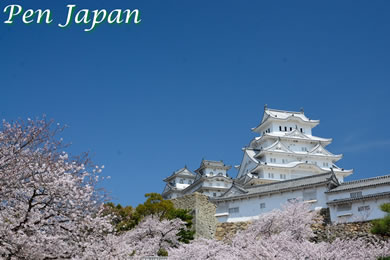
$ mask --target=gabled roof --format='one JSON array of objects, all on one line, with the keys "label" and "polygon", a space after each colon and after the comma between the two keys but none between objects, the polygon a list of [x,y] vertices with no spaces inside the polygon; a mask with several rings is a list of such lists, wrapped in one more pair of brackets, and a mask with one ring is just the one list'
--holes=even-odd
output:
[{"label": "gabled roof", "polygon": [[209,168],[220,169],[228,170],[232,167],[227,165],[226,165],[222,162],[224,161],[217,161],[205,160],[203,159],[199,168],[195,170],[196,173],[200,173],[200,171],[206,168]]},{"label": "gabled roof", "polygon": [[195,178],[195,174],[188,170],[186,166],[172,173],[172,175],[168,177],[163,180],[164,182],[168,182],[174,178],[177,177],[191,178],[191,179]]},{"label": "gabled roof", "polygon": [[276,120],[287,121],[292,119],[296,119],[304,123],[308,123],[313,125],[314,128],[314,126],[319,124],[319,120],[312,120],[308,118],[305,116],[303,111],[298,111],[300,112],[294,111],[288,111],[273,109],[271,109],[266,106],[265,105],[263,117],[261,122],[260,125],[252,129],[254,132],[258,131],[261,126],[269,120],[273,120],[272,119]]},{"label": "gabled roof", "polygon": [[311,139],[308,136],[301,132],[296,129],[292,130],[294,131],[287,132],[286,131],[285,136],[298,138],[305,139]]},{"label": "gabled roof", "polygon": [[254,142],[258,142],[264,139],[275,139],[277,138],[295,140],[303,140],[321,142],[323,146],[324,145],[327,145],[331,143],[333,139],[329,138],[323,138],[315,136],[304,134],[299,132],[299,131],[297,132],[301,134],[291,135],[288,134],[292,132],[276,132],[266,133],[258,137],[256,137],[251,141],[251,145]]},{"label": "gabled roof", "polygon": [[[217,179],[223,179],[223,181],[228,182],[228,183],[233,182],[232,178],[224,176],[217,176],[219,175],[211,176],[207,176],[198,174],[197,177],[194,182],[184,189],[183,188],[182,192],[185,193],[189,190],[193,188],[193,187],[199,185],[197,184],[202,183],[205,181]],[[221,187],[223,186],[219,187],[216,188],[220,189],[225,189],[225,187]],[[211,187],[206,187],[209,188],[213,188]]]},{"label": "gabled roof", "polygon": [[180,190],[173,186],[168,183],[167,182],[166,186],[165,186],[163,191],[162,194],[164,196],[166,195],[174,192],[181,193],[182,190]]},{"label": "gabled roof", "polygon": [[306,151],[300,152],[302,151],[293,151],[291,150],[278,139],[278,140],[268,147],[265,148],[260,150],[255,156],[255,158],[259,158],[260,157],[265,153],[284,153],[293,154],[297,156],[305,156],[309,158],[314,156],[317,157],[317,156],[324,157],[330,157],[333,161],[337,161],[341,159],[343,155],[336,155],[330,152],[324,148],[321,144],[317,144],[313,149],[307,152]]},{"label": "gabled roof", "polygon": [[263,149],[257,154],[256,154],[255,158],[256,158],[263,152],[280,152],[291,153],[295,153],[292,151],[279,140],[281,139],[279,139],[276,141],[271,145],[270,146]]},{"label": "gabled roof", "polygon": [[245,151],[246,154],[250,160],[257,164],[260,162],[255,158],[255,157],[258,151],[259,150],[249,149],[251,148],[246,148]]},{"label": "gabled roof", "polygon": [[274,168],[289,168],[287,169],[299,168],[302,166],[304,166],[306,168],[312,168],[310,169],[315,170],[319,173],[323,173],[327,171],[321,168],[317,165],[309,163],[304,162],[294,161],[295,162],[290,162],[285,164],[271,163],[261,163],[256,166],[252,171],[252,172],[256,172],[258,169],[263,168],[273,167]]},{"label": "gabled roof", "polygon": [[319,155],[328,156],[337,157],[341,159],[342,157],[342,155],[336,155],[330,152],[324,148],[321,144],[317,144],[313,149],[309,151],[309,153],[315,155]]},{"label": "gabled roof", "polygon": [[[332,171],[326,173],[305,177],[276,182],[267,184],[264,184],[248,187],[242,190],[246,191],[239,194],[228,194],[229,190],[219,198],[213,199],[216,201],[220,201],[233,198],[237,198],[238,199],[242,197],[255,196],[270,194],[299,189],[308,188],[320,185],[327,185],[328,188],[331,188],[340,185],[334,173]],[[237,189],[237,184],[235,186]]]},{"label": "gabled roof", "polygon": [[223,194],[219,197],[225,197],[223,198],[232,197],[248,193],[245,189],[235,182],[234,182],[232,186]]},{"label": "gabled roof", "polygon": [[362,179],[354,181],[345,182],[343,183],[338,187],[327,192],[330,193],[345,191],[357,189],[361,189],[380,185],[390,185],[390,175],[383,175],[385,176],[381,176],[370,178]]}]

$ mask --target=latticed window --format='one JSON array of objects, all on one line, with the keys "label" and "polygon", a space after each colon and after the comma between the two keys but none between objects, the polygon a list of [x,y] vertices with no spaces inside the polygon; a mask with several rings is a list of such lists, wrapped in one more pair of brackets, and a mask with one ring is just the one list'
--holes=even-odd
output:
[{"label": "latticed window", "polygon": [[235,207],[233,208],[229,208],[229,211],[228,209],[229,213],[239,213],[239,207]]},{"label": "latticed window", "polygon": [[337,206],[337,211],[350,211],[352,207],[353,206],[349,203],[344,203],[346,204],[341,204]]},{"label": "latticed window", "polygon": [[365,211],[369,211],[370,210],[370,206],[368,205],[364,205],[366,206],[359,206],[358,209],[359,212]]},{"label": "latticed window", "polygon": [[354,192],[350,193],[350,197],[353,198],[358,198],[362,197],[362,192],[360,191],[358,192]]},{"label": "latticed window", "polygon": [[303,191],[303,200],[306,201],[317,200],[317,194],[316,190],[305,190],[307,191]]}]

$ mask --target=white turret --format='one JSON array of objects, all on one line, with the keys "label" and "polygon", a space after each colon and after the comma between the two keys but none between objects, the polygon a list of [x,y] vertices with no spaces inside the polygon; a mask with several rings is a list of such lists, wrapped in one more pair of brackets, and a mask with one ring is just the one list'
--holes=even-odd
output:
[{"label": "white turret", "polygon": [[261,123],[251,130],[261,135],[252,140],[248,147],[243,148],[244,156],[241,164],[238,168],[237,180],[246,185],[271,182],[308,176],[327,172],[332,168],[341,183],[346,176],[352,174],[353,170],[345,170],[336,166],[335,163],[342,158],[342,155],[335,155],[324,148],[333,141],[329,138],[321,138],[312,135],[312,129],[319,124],[319,120],[311,120],[305,116],[303,109],[299,112],[286,111],[270,109],[265,105],[264,114]]}]

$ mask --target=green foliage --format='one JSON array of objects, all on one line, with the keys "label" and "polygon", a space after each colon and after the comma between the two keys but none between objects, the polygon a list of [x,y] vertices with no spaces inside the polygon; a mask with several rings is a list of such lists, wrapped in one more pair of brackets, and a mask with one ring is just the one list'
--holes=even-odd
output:
[{"label": "green foliage", "polygon": [[113,215],[113,220],[112,224],[114,225],[117,232],[125,231],[129,230],[134,227],[137,223],[135,218],[134,217],[134,209],[130,206],[123,207],[119,204],[116,205],[110,202],[105,204],[104,215],[111,214]]},{"label": "green foliage", "polygon": [[168,252],[164,249],[162,248],[161,247],[157,253],[158,256],[168,256]]},{"label": "green foliage", "polygon": [[381,210],[388,213],[384,218],[372,221],[373,225],[371,231],[373,234],[377,234],[390,236],[390,203],[385,203],[380,206]]},{"label": "green foliage", "polygon": [[380,206],[381,210],[387,213],[390,213],[390,203],[385,203]]},{"label": "green foliage", "polygon": [[114,215],[113,225],[115,226],[117,232],[127,231],[135,227],[144,217],[152,215],[161,219],[173,219],[178,218],[185,222],[186,222],[186,229],[182,229],[178,234],[180,238],[179,240],[184,243],[188,243],[194,239],[194,231],[191,230],[193,217],[190,215],[188,210],[180,209],[176,209],[172,201],[163,199],[161,195],[157,193],[149,193],[145,194],[146,200],[144,203],[139,205],[134,209],[130,206],[123,207],[119,204],[117,205],[110,203],[105,204],[105,214],[110,214]]}]

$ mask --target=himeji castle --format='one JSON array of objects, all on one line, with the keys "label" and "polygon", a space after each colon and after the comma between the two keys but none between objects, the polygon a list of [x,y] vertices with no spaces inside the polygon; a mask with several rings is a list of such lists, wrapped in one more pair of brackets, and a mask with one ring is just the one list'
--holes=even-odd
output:
[{"label": "himeji castle", "polygon": [[200,167],[193,172],[185,167],[174,172],[164,180],[166,184],[162,194],[164,198],[170,199],[197,192],[209,196],[211,201],[217,206],[215,217],[221,222],[247,221],[259,217],[263,213],[279,208],[284,204],[297,199],[309,203],[313,211],[328,207],[332,222],[350,222],[368,220],[383,217],[384,213],[379,209],[379,205],[390,201],[390,175],[381,176],[348,182],[344,179],[352,174],[353,170],[340,168],[335,164],[342,158],[342,154],[333,154],[325,148],[332,142],[331,138],[316,137],[312,132],[313,128],[319,125],[319,120],[309,119],[304,113],[303,108],[299,111],[288,111],[272,109],[265,106],[263,116],[258,126],[251,129],[258,136],[251,140],[248,146],[243,148],[243,156],[240,165],[236,166],[237,174],[234,179],[228,176],[228,171],[231,167],[226,165],[221,161],[202,160]]},{"label": "himeji castle", "polygon": [[248,147],[243,148],[244,154],[241,164],[238,167],[237,181],[245,186],[266,183],[283,180],[299,178],[329,172],[332,168],[340,182],[343,182],[344,178],[352,174],[352,170],[346,170],[338,167],[335,163],[342,158],[342,155],[336,155],[328,151],[325,147],[331,143],[333,139],[319,137],[312,135],[312,129],[319,124],[319,120],[312,120],[306,117],[303,110],[296,112],[270,109],[265,106],[263,118],[258,126],[251,130],[260,135],[252,140]]}]

